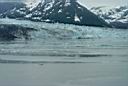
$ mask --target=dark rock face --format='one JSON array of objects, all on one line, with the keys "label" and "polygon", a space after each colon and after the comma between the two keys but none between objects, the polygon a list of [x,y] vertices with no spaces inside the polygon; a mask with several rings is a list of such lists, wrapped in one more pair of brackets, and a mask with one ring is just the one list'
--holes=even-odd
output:
[{"label": "dark rock face", "polygon": [[13,25],[5,24],[0,24],[0,40],[13,40],[17,38],[20,38],[29,39],[29,32],[32,31],[37,31],[35,29],[26,27],[23,27],[19,25],[15,25],[11,24]]},{"label": "dark rock face", "polygon": [[117,28],[128,29],[128,22],[122,22],[117,21],[109,23],[114,27]]},{"label": "dark rock face", "polygon": [[39,3],[35,8],[31,10],[25,6],[18,9],[17,8],[12,10],[9,12],[4,14],[3,17],[5,17],[5,16],[10,18],[14,18],[27,19],[34,21],[42,21],[54,23],[55,22],[70,24],[82,25],[93,26],[109,27],[111,26],[104,21],[104,20],[97,16],[81,5],[76,1],[78,0],[41,0],[43,1]]}]

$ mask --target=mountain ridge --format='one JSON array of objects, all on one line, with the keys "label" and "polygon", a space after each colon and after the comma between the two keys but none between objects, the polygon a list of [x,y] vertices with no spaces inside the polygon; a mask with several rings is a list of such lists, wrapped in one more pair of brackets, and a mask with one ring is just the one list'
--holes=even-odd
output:
[{"label": "mountain ridge", "polygon": [[93,13],[91,12],[85,7],[81,5],[76,1],[78,0],[42,0],[35,8],[31,9],[32,8],[27,8],[27,6],[24,6],[18,9],[16,8],[10,11],[3,14],[2,15],[3,18],[7,17],[10,18],[26,19],[34,21],[41,21],[53,23],[60,22],[58,23],[73,24],[79,25],[94,26],[109,27],[111,26],[104,21],[104,20],[97,16]]}]

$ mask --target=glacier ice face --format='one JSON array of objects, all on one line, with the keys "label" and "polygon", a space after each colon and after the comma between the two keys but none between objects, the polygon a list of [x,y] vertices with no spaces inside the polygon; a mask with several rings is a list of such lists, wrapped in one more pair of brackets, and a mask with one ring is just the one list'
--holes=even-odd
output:
[{"label": "glacier ice face", "polygon": [[7,24],[19,25],[23,27],[33,28],[36,29],[28,32],[30,32],[29,35],[31,39],[38,40],[48,40],[53,39],[51,40],[55,39],[60,40],[61,38],[61,40],[65,39],[63,40],[70,39],[110,39],[108,38],[113,39],[123,39],[128,38],[128,33],[127,35],[128,30],[117,29],[107,28],[94,27],[80,26],[67,24],[53,23],[55,24],[50,23],[40,22],[35,22],[22,20],[8,19],[0,19],[1,24],[5,24],[9,25]]}]

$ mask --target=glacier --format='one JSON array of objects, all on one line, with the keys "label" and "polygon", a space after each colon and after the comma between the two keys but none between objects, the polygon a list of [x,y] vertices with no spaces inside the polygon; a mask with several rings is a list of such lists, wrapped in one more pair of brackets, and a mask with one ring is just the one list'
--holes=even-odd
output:
[{"label": "glacier", "polygon": [[[49,38],[54,39],[52,38],[59,39],[98,39],[102,38],[107,39],[111,37],[112,38],[128,38],[127,30],[125,31],[120,29],[110,28],[95,27],[87,26],[81,26],[69,24],[54,23],[48,24],[50,23],[40,22],[34,22],[26,20],[22,20],[10,19],[6,18],[8,19],[0,19],[0,23],[3,24],[12,25],[16,25],[24,28],[23,30],[30,30],[26,28],[33,28],[33,30],[37,30],[35,31],[30,31],[29,36],[30,34],[31,38],[35,39],[39,39],[40,37],[40,40],[44,38],[45,39],[51,39]],[[14,32],[17,34],[19,33]],[[20,28],[17,28],[19,29],[20,29]],[[22,28],[21,29],[21,30],[23,29]],[[15,31],[17,31],[16,29]],[[20,32],[19,34],[21,34]],[[2,32],[2,29],[1,30]],[[13,30],[12,31],[13,33]]]}]

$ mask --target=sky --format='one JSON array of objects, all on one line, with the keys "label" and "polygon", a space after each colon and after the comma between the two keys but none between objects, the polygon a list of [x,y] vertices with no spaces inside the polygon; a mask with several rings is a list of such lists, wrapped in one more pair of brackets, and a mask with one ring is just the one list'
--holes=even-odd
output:
[{"label": "sky", "polygon": [[114,7],[119,6],[123,5],[121,6],[126,5],[128,5],[128,0],[79,0],[80,2],[89,7],[92,6],[90,7],[97,6],[109,6]]},{"label": "sky", "polygon": [[[122,5],[128,5],[128,0],[77,0],[81,2],[81,4],[87,7],[101,6],[105,6],[116,7]],[[2,2],[8,1],[12,2],[15,1],[19,1],[17,2],[22,1],[24,0],[0,0],[0,2],[4,1]],[[34,0],[27,0],[25,1],[29,1],[29,2]]]}]

